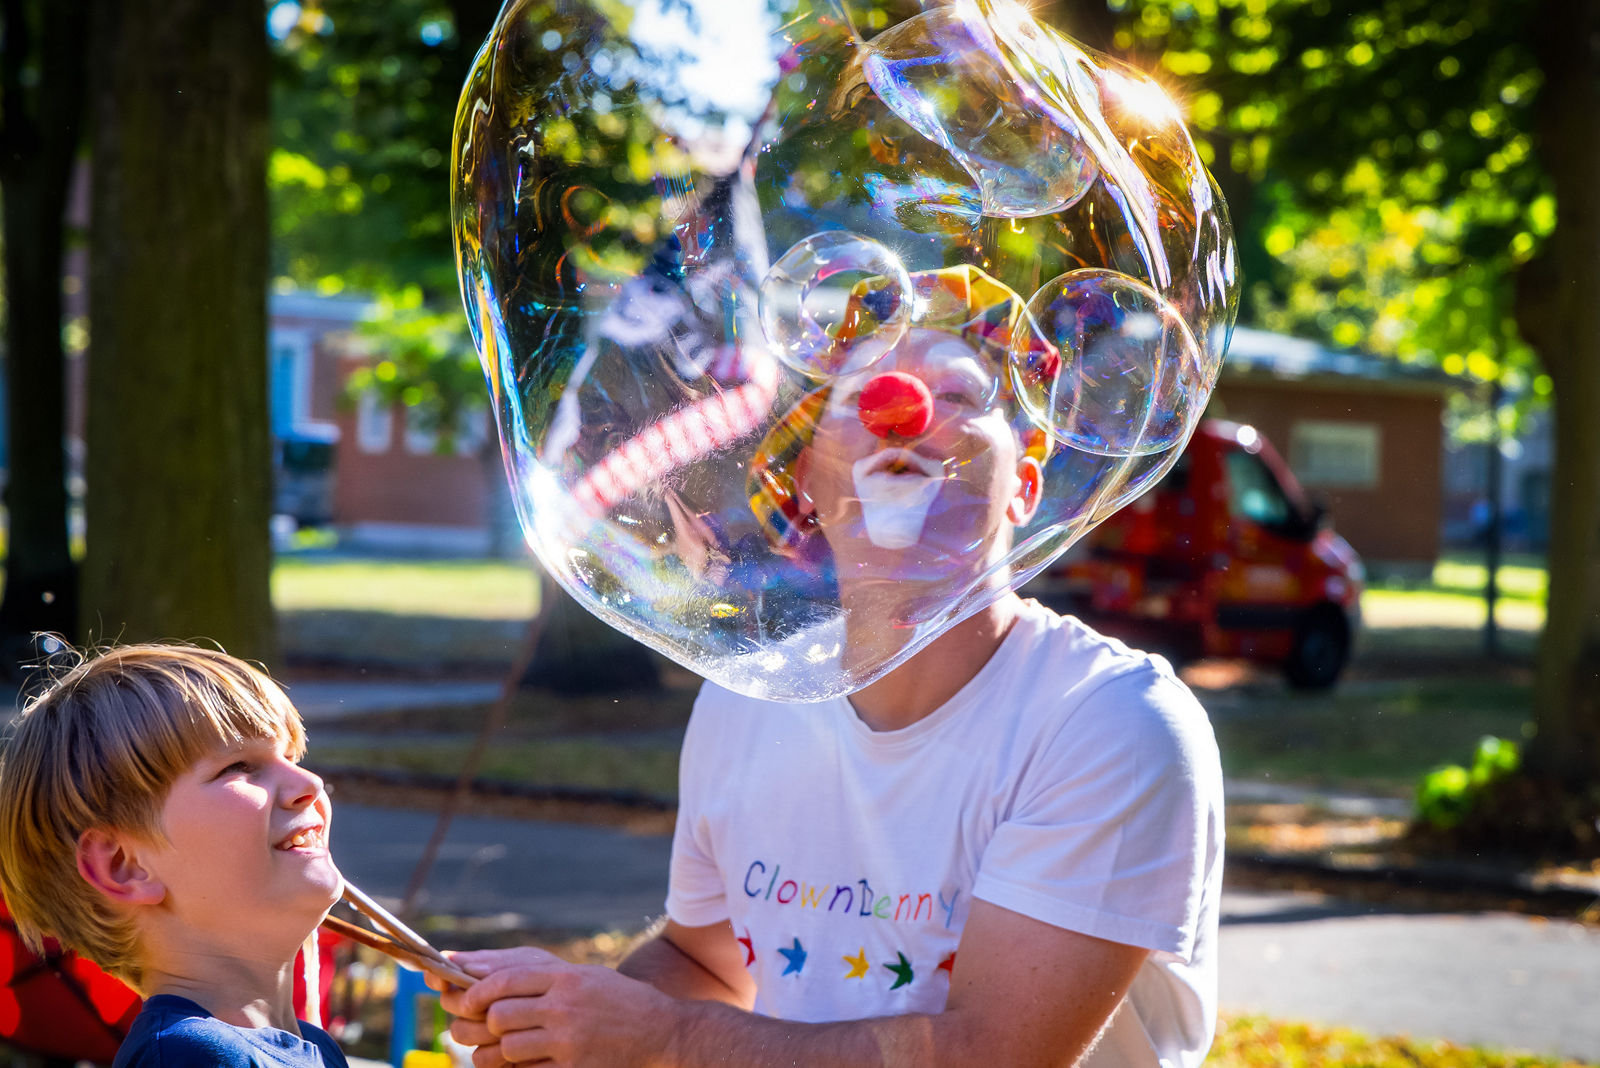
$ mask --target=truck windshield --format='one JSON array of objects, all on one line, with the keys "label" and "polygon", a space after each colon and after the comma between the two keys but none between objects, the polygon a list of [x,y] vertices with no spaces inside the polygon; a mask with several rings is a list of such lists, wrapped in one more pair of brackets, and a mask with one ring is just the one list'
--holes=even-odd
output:
[{"label": "truck windshield", "polygon": [[1234,516],[1246,518],[1267,527],[1286,528],[1297,518],[1296,512],[1269,468],[1254,454],[1242,451],[1229,451],[1226,457],[1230,510]]}]

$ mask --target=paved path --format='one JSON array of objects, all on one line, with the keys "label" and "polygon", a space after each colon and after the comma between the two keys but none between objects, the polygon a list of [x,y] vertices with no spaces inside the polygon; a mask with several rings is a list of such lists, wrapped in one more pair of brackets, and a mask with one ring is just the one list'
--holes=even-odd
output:
[{"label": "paved path", "polygon": [[[1403,1034],[1600,1061],[1600,1015],[1594,1004],[1600,985],[1600,931],[1574,924],[1502,914],[1437,914],[1390,911],[1329,901],[1312,894],[1229,892],[1223,897],[1220,1003],[1225,1010],[1352,1026],[1377,1035]],[[426,889],[429,911],[499,919],[504,924],[563,930],[639,929],[662,909],[669,843],[665,836],[631,834],[613,829],[502,819],[458,818]],[[433,827],[433,815],[350,804],[337,807],[333,845],[343,869],[354,882],[393,904]]]},{"label": "paved path", "polygon": [[1425,913],[1390,911],[1332,901],[1308,894],[1225,893],[1220,962],[1222,1009],[1351,1026],[1376,1035],[1404,1035],[1564,1056],[1600,1064],[1600,931],[1574,923],[1500,913]]},{"label": "paved path", "polygon": [[[663,835],[636,835],[611,828],[549,822],[460,816],[454,821],[423,891],[422,910],[439,914],[497,918],[508,927],[584,932],[643,928],[663,907],[671,839]],[[433,813],[336,803],[332,845],[342,871],[352,882],[392,905],[401,896],[437,820]]]}]

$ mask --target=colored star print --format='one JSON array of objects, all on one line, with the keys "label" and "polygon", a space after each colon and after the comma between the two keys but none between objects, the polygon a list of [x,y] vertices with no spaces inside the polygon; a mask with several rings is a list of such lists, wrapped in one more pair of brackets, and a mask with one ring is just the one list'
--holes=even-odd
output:
[{"label": "colored star print", "polygon": [[747,954],[745,965],[748,968],[753,964],[755,957],[752,940],[747,927],[744,934],[736,939],[745,949]]},{"label": "colored star print", "polygon": [[953,967],[956,953],[952,952],[939,964],[937,970],[943,971],[952,976],[953,976]]},{"label": "colored star print", "polygon": [[799,939],[795,937],[792,948],[779,948],[779,952],[788,962],[781,975],[799,974],[805,965],[807,955]]},{"label": "colored star print", "polygon": [[885,968],[896,974],[897,978],[890,990],[897,989],[912,982],[914,978],[914,972],[910,963],[903,952],[899,952],[897,964],[883,964]]},{"label": "colored star print", "polygon": [[868,974],[869,966],[863,946],[854,957],[844,955],[843,960],[850,965],[850,969],[846,975],[845,979],[863,978]]}]

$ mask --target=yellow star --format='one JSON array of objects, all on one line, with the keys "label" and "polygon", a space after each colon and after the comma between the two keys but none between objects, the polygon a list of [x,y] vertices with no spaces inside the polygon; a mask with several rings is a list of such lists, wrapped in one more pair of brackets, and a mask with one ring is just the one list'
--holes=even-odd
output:
[{"label": "yellow star", "polygon": [[869,967],[863,946],[855,957],[845,956],[843,960],[850,965],[850,969],[845,979],[862,978],[867,975]]}]

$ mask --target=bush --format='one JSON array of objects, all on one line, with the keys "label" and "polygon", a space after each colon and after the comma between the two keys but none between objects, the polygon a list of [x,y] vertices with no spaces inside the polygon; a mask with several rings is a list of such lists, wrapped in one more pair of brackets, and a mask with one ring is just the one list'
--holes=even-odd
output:
[{"label": "bush", "polygon": [[1419,783],[1416,802],[1418,818],[1432,828],[1442,831],[1453,829],[1469,816],[1492,785],[1516,773],[1520,767],[1520,749],[1515,741],[1485,735],[1478,743],[1470,769],[1457,765],[1446,765],[1428,772]]}]

